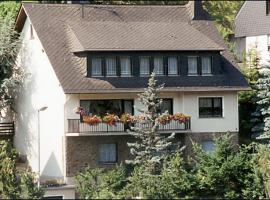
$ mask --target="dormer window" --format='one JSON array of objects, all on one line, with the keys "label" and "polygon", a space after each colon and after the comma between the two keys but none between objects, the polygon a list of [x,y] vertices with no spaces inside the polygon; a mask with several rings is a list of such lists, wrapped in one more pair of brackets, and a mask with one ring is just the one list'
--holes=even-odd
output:
[{"label": "dormer window", "polygon": [[114,57],[109,57],[107,58],[106,59],[106,75],[109,76],[116,76],[116,58]]},{"label": "dormer window", "polygon": [[131,75],[131,61],[129,56],[124,56],[126,57],[120,57],[121,72],[121,76],[124,77],[132,76]]},{"label": "dormer window", "polygon": [[212,62],[212,57],[210,56],[202,56],[201,59],[201,63],[202,75],[209,75],[211,74]]},{"label": "dormer window", "polygon": [[92,70],[91,72],[92,76],[102,76],[102,59],[98,57],[93,57],[92,60]]},{"label": "dormer window", "polygon": [[159,56],[160,57],[154,57],[154,71],[156,74],[157,75],[164,75],[164,68],[163,61],[163,57]]},{"label": "dormer window", "polygon": [[196,56],[189,56],[188,59],[188,75],[198,75],[198,57]]},{"label": "dormer window", "polygon": [[143,76],[148,76],[150,73],[150,57],[146,56],[142,56],[144,57],[140,57],[140,75]]},{"label": "dormer window", "polygon": [[168,57],[168,75],[177,75],[178,73],[177,57],[175,56],[173,57]]}]

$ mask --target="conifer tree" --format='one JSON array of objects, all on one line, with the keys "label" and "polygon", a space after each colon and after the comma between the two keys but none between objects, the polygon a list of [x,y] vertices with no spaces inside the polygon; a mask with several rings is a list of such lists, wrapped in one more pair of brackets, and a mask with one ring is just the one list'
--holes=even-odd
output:
[{"label": "conifer tree", "polygon": [[259,70],[259,78],[256,87],[257,91],[257,95],[256,99],[257,105],[256,109],[254,113],[252,113],[252,117],[251,121],[253,124],[253,126],[251,130],[252,132],[252,136],[257,139],[261,140],[262,139],[269,139],[270,133],[270,67],[269,63],[266,65],[262,66]]},{"label": "conifer tree", "polygon": [[137,109],[141,113],[136,121],[135,126],[131,128],[130,134],[136,138],[136,142],[132,143],[128,143],[129,148],[130,146],[130,151],[134,158],[133,160],[128,160],[125,162],[129,163],[143,165],[147,168],[147,171],[151,174],[155,174],[159,168],[161,164],[163,159],[168,155],[169,149],[173,144],[172,140],[174,137],[174,133],[167,135],[162,135],[158,133],[158,128],[161,124],[159,119],[165,116],[168,116],[168,112],[162,113],[158,113],[162,103],[162,99],[158,98],[158,92],[164,87],[163,85],[157,86],[157,82],[155,79],[155,75],[156,74],[152,73],[148,83],[148,87],[143,93],[139,95],[139,102],[143,105],[144,109]]}]

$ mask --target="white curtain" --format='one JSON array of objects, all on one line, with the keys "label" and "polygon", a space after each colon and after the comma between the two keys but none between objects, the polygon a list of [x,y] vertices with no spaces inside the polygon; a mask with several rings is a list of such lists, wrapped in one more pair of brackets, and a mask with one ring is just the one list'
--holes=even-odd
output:
[{"label": "white curtain", "polygon": [[101,76],[102,74],[102,66],[101,62],[102,64],[102,59],[100,58],[92,58],[92,76]]},{"label": "white curtain", "polygon": [[202,59],[202,74],[211,74],[211,57],[209,56],[204,56],[200,59]]},{"label": "white curtain", "polygon": [[100,157],[99,161],[102,162],[109,163],[113,163],[117,161],[116,158],[117,160],[116,144],[101,144],[100,147],[99,151],[100,155]]},{"label": "white curtain", "polygon": [[168,74],[171,75],[176,75],[178,74],[177,61],[177,57],[168,57]]},{"label": "white curtain", "polygon": [[197,70],[197,57],[188,57],[188,74],[193,75],[197,74],[198,73]]},{"label": "white curtain", "polygon": [[130,57],[122,57],[120,58],[121,72],[121,76],[130,76],[131,74],[131,68]]},{"label": "white curtain", "polygon": [[150,69],[150,61],[149,57],[141,57],[140,60],[140,74],[143,75],[149,75]]},{"label": "white curtain", "polygon": [[154,72],[158,75],[162,75],[164,74],[163,59],[162,57],[154,57]]},{"label": "white curtain", "polygon": [[106,58],[106,68],[107,76],[116,76],[116,59],[114,58]]}]

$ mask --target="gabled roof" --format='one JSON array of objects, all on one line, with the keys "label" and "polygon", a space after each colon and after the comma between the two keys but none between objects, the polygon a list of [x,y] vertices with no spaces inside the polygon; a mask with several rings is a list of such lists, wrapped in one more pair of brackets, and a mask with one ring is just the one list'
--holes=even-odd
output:
[{"label": "gabled roof", "polygon": [[266,15],[266,1],[264,0],[260,0],[262,1],[245,1],[238,13],[235,20],[235,36],[238,37],[244,37],[262,35],[270,34],[270,15]]},{"label": "gabled roof", "polygon": [[[132,50],[209,50],[218,51],[224,49],[222,53],[222,60],[224,71],[222,75],[210,77],[175,77],[173,78],[159,77],[159,82],[165,82],[165,90],[186,90],[198,87],[202,89],[223,90],[232,89],[237,90],[246,89],[248,86],[244,78],[238,70],[234,66],[234,59],[228,52],[227,48],[212,21],[205,18],[206,14],[199,20],[193,20],[190,5],[182,6],[142,6],[92,5],[64,4],[42,4],[24,3],[18,16],[16,26],[18,30],[22,29],[26,15],[29,18],[43,46],[46,53],[63,88],[65,93],[81,93],[123,91],[139,90],[147,86],[147,78],[141,77],[124,78],[119,77],[115,78],[92,78],[86,77],[86,58],[73,53],[87,50],[91,51]],[[196,15],[197,19],[201,15]]]}]

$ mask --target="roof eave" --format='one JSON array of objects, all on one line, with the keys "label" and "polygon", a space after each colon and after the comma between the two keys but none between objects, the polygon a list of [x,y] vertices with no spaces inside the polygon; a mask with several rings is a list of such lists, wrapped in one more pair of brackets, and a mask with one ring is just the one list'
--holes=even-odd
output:
[{"label": "roof eave", "polygon": [[[163,87],[162,92],[213,92],[224,91],[222,92],[231,91],[237,91],[235,92],[242,91],[249,91],[252,89],[248,86],[244,86],[228,87],[221,87],[216,86],[218,87],[182,87],[164,88]],[[144,88],[119,88],[117,89],[110,89],[106,90],[102,89],[98,90],[85,90],[77,89],[79,90],[73,89],[66,89],[64,92],[67,94],[97,94],[116,93],[137,93],[144,92]]]}]

